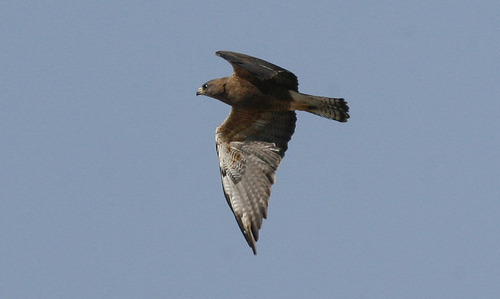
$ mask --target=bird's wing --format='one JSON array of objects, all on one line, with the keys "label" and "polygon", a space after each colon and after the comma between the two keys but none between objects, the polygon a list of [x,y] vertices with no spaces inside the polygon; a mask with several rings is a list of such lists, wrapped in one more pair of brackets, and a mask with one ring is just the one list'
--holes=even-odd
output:
[{"label": "bird's wing", "polygon": [[232,66],[236,75],[250,81],[255,81],[255,79],[264,82],[269,81],[295,91],[298,91],[298,78],[291,72],[278,66],[258,58],[236,52],[224,51],[217,51],[216,54],[231,63]]},{"label": "bird's wing", "polygon": [[296,116],[294,111],[274,112],[261,112],[233,109],[223,124],[216,130],[216,143],[224,192],[227,201],[245,238],[256,255],[256,244],[263,219],[267,217],[267,209],[272,185],[275,181],[275,173],[287,148],[287,144],[295,128]]}]

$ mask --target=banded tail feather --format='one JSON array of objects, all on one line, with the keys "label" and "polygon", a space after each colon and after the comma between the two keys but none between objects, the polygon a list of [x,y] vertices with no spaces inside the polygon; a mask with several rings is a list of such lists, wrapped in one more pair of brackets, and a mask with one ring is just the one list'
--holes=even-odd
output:
[{"label": "banded tail feather", "polygon": [[342,98],[333,98],[309,95],[296,92],[290,90],[290,94],[293,100],[291,108],[295,110],[305,111],[327,118],[341,122],[346,122],[349,118],[349,108],[346,101]]}]

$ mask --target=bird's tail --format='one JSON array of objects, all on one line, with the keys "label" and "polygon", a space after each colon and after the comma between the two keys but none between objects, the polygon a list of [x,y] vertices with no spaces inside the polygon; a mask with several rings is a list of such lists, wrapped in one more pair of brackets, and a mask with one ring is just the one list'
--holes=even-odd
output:
[{"label": "bird's tail", "polygon": [[347,122],[348,118],[350,117],[348,113],[349,109],[346,101],[342,98],[332,98],[308,95],[292,91],[290,91],[293,101],[290,107],[294,110],[298,110],[305,111],[327,118],[341,122]]}]

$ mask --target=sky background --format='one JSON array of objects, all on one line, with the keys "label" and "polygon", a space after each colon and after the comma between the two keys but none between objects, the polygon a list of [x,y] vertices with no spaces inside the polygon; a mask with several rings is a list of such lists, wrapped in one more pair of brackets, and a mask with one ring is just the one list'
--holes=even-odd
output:
[{"label": "sky background", "polygon": [[[500,298],[500,1],[173,1],[2,1],[0,11],[0,298],[166,298],[170,297],[293,298]],[[261,229],[257,257],[247,245],[222,194],[213,131],[227,117],[230,107],[214,99],[194,96],[197,88],[210,79],[231,75],[231,66],[213,53],[218,50],[232,50],[256,56],[296,73],[300,92],[347,99],[351,116],[349,123],[340,123],[298,112],[297,128],[277,175],[267,217]]]}]

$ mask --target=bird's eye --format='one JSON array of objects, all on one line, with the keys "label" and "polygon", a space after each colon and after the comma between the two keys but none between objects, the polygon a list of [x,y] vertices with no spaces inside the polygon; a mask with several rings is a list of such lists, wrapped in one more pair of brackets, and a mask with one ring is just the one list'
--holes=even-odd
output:
[{"label": "bird's eye", "polygon": [[208,84],[204,84],[202,87],[204,90],[208,88]]}]

